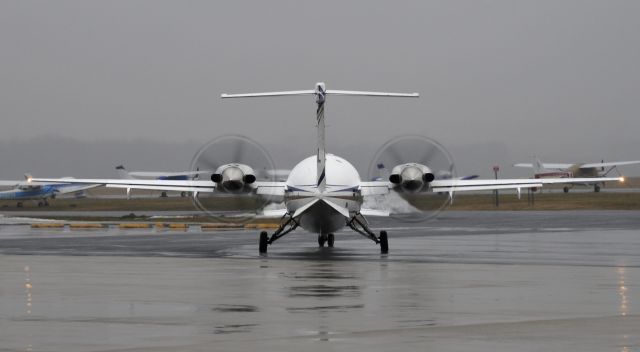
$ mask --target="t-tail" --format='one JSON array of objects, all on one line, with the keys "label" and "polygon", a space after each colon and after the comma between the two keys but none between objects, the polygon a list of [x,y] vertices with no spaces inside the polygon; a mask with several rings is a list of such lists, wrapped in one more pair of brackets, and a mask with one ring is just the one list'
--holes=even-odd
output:
[{"label": "t-tail", "polygon": [[324,82],[317,82],[313,90],[284,91],[259,93],[237,94],[221,94],[222,98],[268,97],[279,96],[306,95],[315,95],[317,107],[316,113],[317,131],[317,148],[316,152],[317,158],[317,187],[319,192],[324,192],[326,188],[326,169],[325,162],[326,158],[325,141],[325,123],[324,114],[326,97],[330,95],[372,96],[377,97],[419,97],[419,93],[394,93],[380,92],[358,91],[332,90],[326,90]]}]

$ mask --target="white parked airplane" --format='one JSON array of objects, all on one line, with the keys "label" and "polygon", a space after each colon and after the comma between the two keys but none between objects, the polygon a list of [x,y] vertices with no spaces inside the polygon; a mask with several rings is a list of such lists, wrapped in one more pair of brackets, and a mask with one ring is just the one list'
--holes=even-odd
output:
[{"label": "white parked airplane", "polygon": [[[586,163],[544,163],[537,157],[535,157],[534,163],[519,163],[512,165],[515,167],[532,168],[534,172],[534,178],[538,179],[545,178],[592,178],[587,182],[572,182],[567,180],[566,184],[571,185],[594,186],[594,192],[599,192],[603,184],[602,180],[596,178],[605,177],[614,170],[617,172],[619,177],[623,177],[617,169],[618,166],[640,164],[640,161],[624,161],[612,162]],[[569,186],[563,186],[563,192],[568,193],[570,188]]]},{"label": "white parked airplane", "polygon": [[[325,125],[324,110],[326,97],[331,95],[389,97],[419,97],[417,93],[408,94],[334,90],[327,90],[324,83],[317,83],[314,90],[289,91],[247,94],[222,94],[222,98],[264,97],[299,95],[314,96],[317,104],[316,118],[317,128],[316,154],[301,161],[293,168],[285,182],[263,181],[257,180],[254,169],[249,165],[230,163],[218,167],[209,180],[176,181],[162,180],[76,179],[76,183],[99,183],[109,187],[193,192],[194,196],[203,192],[225,194],[249,194],[281,197],[284,201],[286,208],[268,214],[281,216],[281,225],[271,236],[265,231],[261,232],[259,239],[259,253],[266,253],[268,246],[298,227],[317,234],[319,246],[333,246],[335,232],[346,226],[379,244],[382,253],[388,253],[388,238],[386,230],[375,234],[368,226],[365,216],[389,216],[389,212],[363,208],[363,197],[386,194],[393,192],[417,194],[435,192],[447,194],[452,197],[454,191],[471,191],[505,189],[515,189],[519,193],[522,188],[540,187],[544,184],[555,183],[566,183],[568,179],[516,179],[482,180],[436,179],[428,165],[413,163],[405,163],[393,166],[389,180],[377,181],[363,181],[354,166],[343,158],[325,152]],[[33,181],[48,182],[63,182],[58,179],[41,178]],[[619,178],[602,178],[598,181],[613,181]],[[573,179],[576,183],[581,179]]]}]

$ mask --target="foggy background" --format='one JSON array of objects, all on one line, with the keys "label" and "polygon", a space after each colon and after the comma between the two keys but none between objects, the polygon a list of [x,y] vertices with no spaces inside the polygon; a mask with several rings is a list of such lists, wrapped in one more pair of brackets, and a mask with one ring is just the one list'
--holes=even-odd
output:
[{"label": "foggy background", "polygon": [[[4,1],[0,2],[0,179],[18,179],[27,171],[41,177],[116,177],[114,166],[123,163],[129,170],[170,171],[185,169],[200,146],[216,136],[231,133],[243,134],[264,145],[279,168],[288,168],[315,151],[315,105],[312,97],[289,97],[222,101],[219,94],[285,90],[313,89],[315,81],[325,81],[328,89],[420,92],[420,99],[329,97],[326,104],[327,150],[350,160],[364,175],[378,147],[399,134],[422,134],[440,141],[453,156],[459,173],[493,177],[492,165],[501,165],[501,176],[529,176],[530,170],[509,167],[514,162],[530,162],[535,154],[547,162],[590,162],[640,159],[638,106],[640,99],[640,1],[322,1],[220,1]],[[622,167],[627,175],[640,175],[639,167]]]}]

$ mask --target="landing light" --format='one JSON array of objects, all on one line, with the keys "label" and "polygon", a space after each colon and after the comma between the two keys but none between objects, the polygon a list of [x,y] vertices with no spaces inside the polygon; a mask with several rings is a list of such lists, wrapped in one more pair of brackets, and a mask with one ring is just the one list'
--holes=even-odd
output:
[{"label": "landing light", "polygon": [[619,180],[619,182],[624,183],[625,182],[625,178],[624,177],[620,177]]}]

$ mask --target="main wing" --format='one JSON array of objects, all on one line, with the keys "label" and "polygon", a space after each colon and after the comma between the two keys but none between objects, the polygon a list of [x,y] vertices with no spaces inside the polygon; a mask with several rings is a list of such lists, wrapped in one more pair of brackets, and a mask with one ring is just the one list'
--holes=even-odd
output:
[{"label": "main wing", "polygon": [[519,190],[523,188],[539,188],[546,184],[561,184],[572,183],[595,182],[622,181],[623,179],[619,177],[603,177],[599,178],[553,178],[525,179],[471,180],[435,180],[430,184],[432,192],[471,191],[511,189],[515,189]]},{"label": "main wing", "polygon": [[[110,188],[137,189],[186,192],[211,193],[216,192],[216,184],[208,180],[157,180],[153,179],[147,180],[125,179],[69,179],[39,178],[33,178],[30,182],[39,183],[46,182],[64,184],[78,184],[93,185],[91,184],[101,185]],[[273,195],[284,194],[285,182],[271,182],[257,181],[253,184],[257,194]]]},{"label": "main wing", "polygon": [[[519,190],[525,188],[539,188],[546,184],[556,184],[577,183],[592,182],[623,181],[622,177],[602,177],[600,178],[552,178],[530,179],[485,179],[463,180],[457,179],[439,180],[435,180],[430,183],[430,191],[437,192],[481,191],[486,190],[514,189]],[[388,181],[371,181],[369,182],[360,182],[360,188],[363,196],[387,194],[395,186]]]}]

